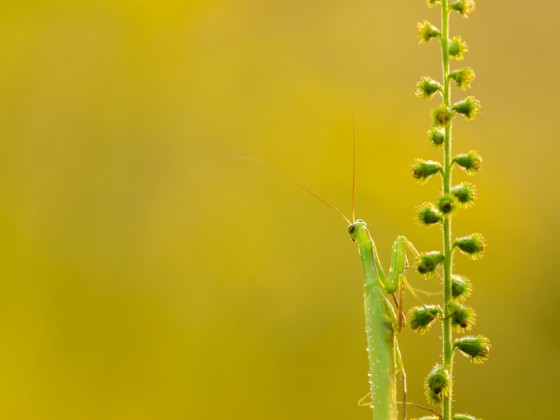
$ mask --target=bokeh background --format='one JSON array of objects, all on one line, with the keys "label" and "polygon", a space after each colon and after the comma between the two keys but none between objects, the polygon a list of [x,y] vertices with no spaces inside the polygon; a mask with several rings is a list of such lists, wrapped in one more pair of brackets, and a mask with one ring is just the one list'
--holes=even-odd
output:
[{"label": "bokeh background", "polygon": [[[350,214],[352,107],[355,114],[357,142],[357,213],[368,221],[386,265],[394,236],[405,233],[422,251],[439,247],[439,230],[418,227],[414,220],[414,206],[438,196],[438,181],[420,187],[411,179],[409,167],[416,157],[440,158],[425,139],[431,105],[414,97],[414,85],[419,76],[440,74],[438,45],[417,46],[415,22],[427,18],[438,23],[438,12],[417,1],[96,0],[3,2],[0,17],[0,418],[16,419],[369,419],[371,413],[355,404],[367,391],[361,267],[343,222],[322,205],[269,170],[233,156],[244,155],[263,160],[294,177]],[[480,367],[456,357],[456,409],[487,419],[550,419],[557,410],[558,352],[558,276],[560,119],[558,113],[560,43],[557,28],[558,2],[481,2],[470,19],[453,18],[452,31],[462,35],[471,48],[464,61],[478,72],[472,91],[483,103],[483,115],[471,124],[457,119],[455,151],[480,150],[485,167],[472,181],[477,185],[480,199],[473,209],[461,212],[455,219],[455,234],[482,232],[489,242],[485,258],[475,263],[457,256],[456,271],[472,279],[476,290],[470,301],[479,314],[474,333],[485,333],[493,342],[492,358]],[[439,357],[439,330],[420,338],[406,330],[399,337],[408,372],[410,399],[423,403],[422,379]],[[426,280],[411,275],[411,283],[424,289],[438,290],[439,279]]]}]

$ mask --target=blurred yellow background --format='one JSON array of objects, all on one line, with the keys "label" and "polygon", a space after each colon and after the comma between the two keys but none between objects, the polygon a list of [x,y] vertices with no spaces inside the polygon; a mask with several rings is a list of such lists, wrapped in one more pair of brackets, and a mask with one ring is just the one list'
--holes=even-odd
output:
[{"label": "blurred yellow background", "polygon": [[[425,140],[430,106],[414,97],[414,84],[422,75],[440,76],[438,45],[417,46],[416,22],[426,18],[438,23],[438,9],[427,10],[424,1],[257,1],[37,0],[2,4],[0,16],[0,320],[0,419],[369,419],[370,411],[355,404],[367,391],[361,266],[343,222],[320,204],[272,172],[233,156],[248,155],[278,167],[350,213],[352,106],[355,110],[358,151],[357,213],[369,223],[386,266],[395,235],[406,234],[422,251],[438,248],[440,231],[416,226],[414,206],[437,197],[438,180],[419,187],[409,175],[414,158],[438,159],[440,154]],[[476,290],[469,302],[479,314],[474,332],[486,334],[494,343],[490,361],[478,367],[457,356],[455,408],[488,419],[543,419],[557,412],[558,346],[558,268],[560,144],[558,2],[481,2],[471,19],[453,17],[452,32],[461,34],[471,47],[465,61],[479,74],[472,91],[483,103],[482,116],[472,123],[456,122],[455,151],[479,150],[484,158],[484,169],[473,179],[481,196],[475,207],[455,217],[454,233],[483,232],[489,244],[484,260],[473,262],[457,255],[456,271],[472,279]],[[405,330],[400,337],[409,379],[409,399],[423,403],[422,379],[439,357],[439,329],[421,338]],[[411,276],[414,286],[435,290],[440,282]]]}]

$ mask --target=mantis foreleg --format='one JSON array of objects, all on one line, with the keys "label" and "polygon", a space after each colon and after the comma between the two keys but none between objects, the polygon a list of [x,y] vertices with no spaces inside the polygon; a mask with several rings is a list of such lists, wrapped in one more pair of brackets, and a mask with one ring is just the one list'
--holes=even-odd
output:
[{"label": "mantis foreleg", "polygon": [[405,275],[408,268],[408,261],[405,250],[407,249],[416,255],[420,255],[413,244],[404,236],[398,236],[394,242],[392,248],[390,269],[388,277],[384,271],[374,242],[373,255],[378,273],[378,279],[383,289],[387,293],[392,294],[397,310],[397,316],[396,331],[400,332],[404,318],[404,314],[402,309],[404,292],[404,288],[407,284]]}]

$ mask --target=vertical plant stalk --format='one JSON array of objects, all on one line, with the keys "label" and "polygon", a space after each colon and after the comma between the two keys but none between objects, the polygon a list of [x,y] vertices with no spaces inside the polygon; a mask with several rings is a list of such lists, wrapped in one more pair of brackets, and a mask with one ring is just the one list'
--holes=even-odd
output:
[{"label": "vertical plant stalk", "polygon": [[475,363],[481,363],[487,359],[490,347],[490,341],[482,335],[453,338],[453,330],[460,333],[470,330],[474,325],[476,316],[472,308],[461,303],[471,295],[471,282],[464,277],[453,274],[453,254],[456,249],[472,259],[479,258],[486,245],[483,237],[478,232],[452,240],[452,218],[459,207],[471,207],[475,199],[475,187],[469,183],[452,184],[452,173],[455,164],[471,176],[480,169],[482,159],[475,150],[452,156],[452,121],[458,114],[470,120],[477,116],[480,104],[476,97],[470,96],[455,103],[451,102],[451,85],[453,81],[459,89],[467,90],[476,74],[472,68],[466,67],[455,70],[450,70],[450,59],[461,60],[468,47],[460,36],[450,37],[450,16],[454,11],[466,18],[475,8],[474,0],[426,0],[429,7],[441,6],[441,30],[427,21],[418,24],[420,43],[427,43],[434,39],[439,40],[441,45],[442,77],[441,83],[428,77],[422,77],[417,84],[417,96],[429,100],[439,93],[443,103],[432,111],[433,124],[427,135],[432,145],[443,148],[443,163],[418,159],[412,168],[412,175],[420,181],[425,181],[439,173],[442,179],[442,194],[434,203],[426,202],[418,208],[418,222],[427,226],[440,224],[442,229],[442,250],[423,253],[417,261],[417,272],[430,276],[441,264],[443,281],[443,305],[422,305],[412,309],[409,317],[411,328],[420,333],[425,333],[436,319],[442,319],[442,360],[434,366],[424,382],[428,402],[441,407],[443,420],[462,419],[474,419],[473,415],[453,414],[452,408],[454,376],[453,372],[454,354],[456,349]]},{"label": "vertical plant stalk", "polygon": [[[449,387],[448,392],[443,401],[443,412],[444,420],[450,420],[452,411],[453,358],[452,343],[451,315],[450,305],[452,297],[452,275],[453,253],[451,242],[452,222],[450,217],[443,217],[443,253],[444,257],[443,266],[444,270],[443,275],[444,315],[442,324],[443,332],[443,365],[449,376]],[[443,89],[442,93],[444,104],[448,112],[452,112],[449,71],[449,7],[448,0],[442,0],[441,11],[441,38]],[[442,180],[443,178],[443,196],[447,196],[451,193],[452,171],[452,119],[449,119],[445,127]]]}]

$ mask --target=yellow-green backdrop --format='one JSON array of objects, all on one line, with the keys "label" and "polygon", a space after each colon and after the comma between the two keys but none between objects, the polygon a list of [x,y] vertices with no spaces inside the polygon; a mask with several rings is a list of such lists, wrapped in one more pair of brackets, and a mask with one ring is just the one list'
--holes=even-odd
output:
[{"label": "yellow-green backdrop", "polygon": [[[357,214],[369,223],[385,262],[394,236],[405,233],[422,251],[439,247],[439,230],[420,228],[414,221],[414,206],[438,196],[437,180],[421,187],[410,178],[410,164],[418,157],[437,160],[439,153],[425,139],[431,105],[414,97],[414,85],[419,76],[440,74],[438,45],[417,46],[416,22],[425,18],[438,22],[437,9],[428,10],[423,0],[376,1],[168,0],[34,0],[1,4],[0,15],[0,419],[252,419],[369,419],[371,413],[355,404],[367,391],[361,268],[344,223],[323,206],[269,170],[233,157],[246,154],[282,169],[348,213],[350,209],[352,107],[355,111],[357,142]],[[478,321],[474,331],[492,338],[492,358],[481,367],[457,357],[455,407],[486,419],[544,419],[557,412],[558,345],[558,267],[560,144],[557,2],[481,1],[471,19],[453,18],[452,33],[461,33],[471,48],[465,59],[479,74],[472,91],[483,102],[482,117],[471,123],[455,123],[455,151],[480,150],[485,167],[474,179],[480,197],[475,207],[455,217],[455,234],[482,232],[488,239],[487,255],[476,263],[457,256],[456,271],[472,278]],[[409,378],[409,399],[423,403],[422,379],[441,354],[437,327],[423,338],[404,330],[400,339]],[[436,290],[440,280],[410,277],[417,287]]]}]

